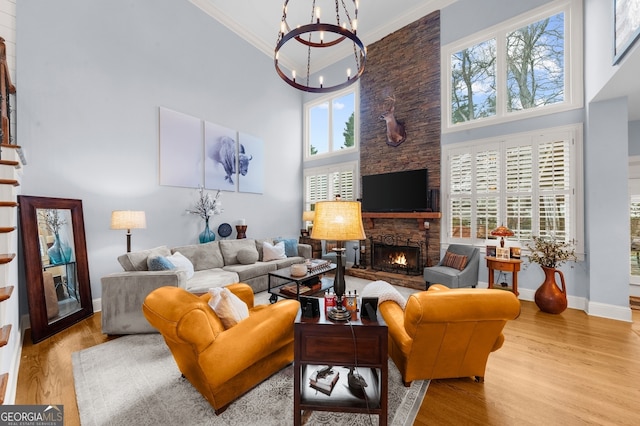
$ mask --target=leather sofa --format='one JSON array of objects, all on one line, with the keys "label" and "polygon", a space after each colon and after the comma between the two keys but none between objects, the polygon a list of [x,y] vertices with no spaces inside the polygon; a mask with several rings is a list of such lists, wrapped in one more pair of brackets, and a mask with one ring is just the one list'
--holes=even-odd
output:
[{"label": "leather sofa", "polygon": [[388,301],[380,303],[379,310],[388,326],[389,334],[389,354],[401,373],[403,382],[408,387],[413,380],[473,377],[478,381],[484,381],[486,364],[490,353],[501,348],[504,341],[502,331],[507,321],[517,318],[520,312],[520,302],[512,292],[496,289],[450,289],[444,285],[434,284],[428,290],[412,294],[408,299],[404,311],[396,302]]},{"label": "leather sofa", "polygon": [[189,381],[208,401],[219,415],[231,402],[293,361],[293,325],[300,306],[297,300],[282,300],[272,305],[253,305],[254,294],[250,286],[241,283],[225,286],[247,304],[250,316],[225,331],[220,319],[208,304],[210,297],[209,292],[199,297],[179,287],[164,287],[154,290],[146,297],[142,309],[147,320],[161,333],[173,356],[180,371]]}]

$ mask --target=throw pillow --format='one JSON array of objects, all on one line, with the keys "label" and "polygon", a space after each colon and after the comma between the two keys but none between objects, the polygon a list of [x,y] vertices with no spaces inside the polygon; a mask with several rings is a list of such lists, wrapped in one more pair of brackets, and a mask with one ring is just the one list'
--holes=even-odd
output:
[{"label": "throw pillow", "polygon": [[253,264],[257,262],[259,255],[257,249],[253,248],[243,248],[238,251],[236,256],[239,263],[245,265]]},{"label": "throw pillow", "polygon": [[150,256],[147,260],[148,271],[158,271],[171,270],[175,269],[175,265],[168,260],[165,256]]},{"label": "throw pillow", "polygon": [[208,303],[209,305],[220,319],[226,330],[232,327],[242,320],[249,316],[249,312],[248,307],[241,299],[226,288],[222,288],[221,287],[208,289],[211,297]]},{"label": "throw pillow", "polygon": [[287,257],[293,257],[298,256],[298,240],[296,239],[290,239],[278,238],[273,241],[276,243],[280,242],[284,242],[285,248],[285,253]]},{"label": "throw pillow", "polygon": [[265,241],[263,244],[263,261],[268,262],[266,261],[281,259],[286,259],[285,246],[284,242],[280,242],[274,245],[270,244],[271,243]]},{"label": "throw pillow", "polygon": [[167,259],[178,269],[185,270],[187,279],[193,278],[194,272],[194,268],[192,262],[179,252],[176,252],[170,256],[167,256]]},{"label": "throw pillow", "polygon": [[378,304],[387,301],[395,301],[404,311],[406,304],[406,300],[400,292],[389,283],[381,280],[368,283],[362,290],[361,297],[378,297]]},{"label": "throw pillow", "polygon": [[464,269],[467,263],[467,256],[457,254],[447,251],[442,262],[442,266],[446,266],[460,270]]}]

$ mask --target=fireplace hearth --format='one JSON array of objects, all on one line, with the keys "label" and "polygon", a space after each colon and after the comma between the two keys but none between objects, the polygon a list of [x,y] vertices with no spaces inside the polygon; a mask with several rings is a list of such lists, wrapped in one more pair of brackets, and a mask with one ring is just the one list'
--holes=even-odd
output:
[{"label": "fireplace hearth", "polygon": [[410,275],[420,275],[422,272],[422,250],[423,242],[418,242],[403,238],[401,236],[383,235],[385,236],[370,237],[371,247],[371,268],[375,270]]}]

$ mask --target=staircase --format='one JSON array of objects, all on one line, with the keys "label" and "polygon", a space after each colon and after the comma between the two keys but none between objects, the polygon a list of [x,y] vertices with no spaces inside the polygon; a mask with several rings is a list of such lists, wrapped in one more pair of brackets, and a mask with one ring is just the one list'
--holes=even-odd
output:
[{"label": "staircase", "polygon": [[17,229],[18,205],[17,200],[22,173],[23,158],[21,148],[13,143],[11,120],[11,95],[15,93],[15,86],[11,83],[6,58],[6,48],[3,40],[0,36],[0,176],[0,404],[13,404],[15,396],[22,340],[20,335],[19,318],[19,300],[18,295],[14,288],[18,280],[18,267],[16,259],[18,244]]}]

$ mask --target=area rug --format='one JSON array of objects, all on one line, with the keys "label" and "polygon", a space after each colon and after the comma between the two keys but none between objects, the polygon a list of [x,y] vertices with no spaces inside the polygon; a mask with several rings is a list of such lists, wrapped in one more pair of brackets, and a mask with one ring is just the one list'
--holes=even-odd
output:
[{"label": "area rug", "polygon": [[[183,425],[187,426],[212,425],[293,425],[293,366],[288,366],[235,401],[221,415],[216,416],[213,409],[200,393],[181,375],[170,352],[161,336],[157,334],[147,334],[122,337],[72,354],[74,381],[81,424],[85,426],[128,425]],[[393,362],[389,361],[388,420],[391,425],[412,425],[428,387],[430,381],[414,381],[409,389],[403,386],[400,374]],[[323,412],[311,412],[305,419],[305,425],[378,425],[378,415]]]}]

